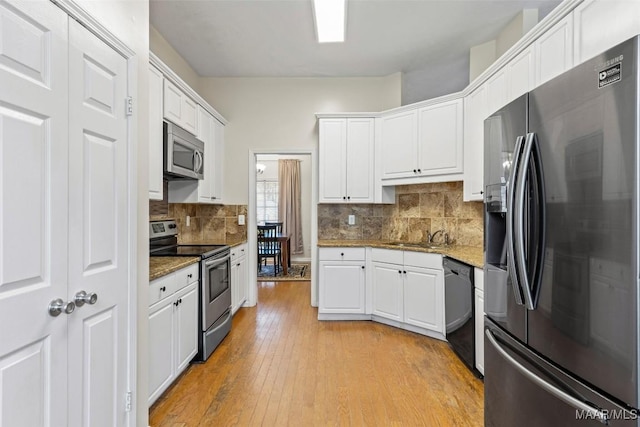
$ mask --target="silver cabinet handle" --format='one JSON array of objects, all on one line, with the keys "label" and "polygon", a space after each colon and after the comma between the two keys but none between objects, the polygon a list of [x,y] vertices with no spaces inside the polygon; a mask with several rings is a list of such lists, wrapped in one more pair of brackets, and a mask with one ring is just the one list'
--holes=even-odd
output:
[{"label": "silver cabinet handle", "polygon": [[75,299],[75,305],[78,307],[82,307],[85,303],[91,305],[95,304],[97,302],[98,298],[97,294],[92,292],[91,293],[87,293],[83,290],[75,294],[74,301]]},{"label": "silver cabinet handle", "polygon": [[569,405],[579,410],[585,411],[590,414],[596,419],[603,424],[608,424],[609,419],[606,413],[599,408],[588,404],[572,396],[550,383],[546,381],[526,368],[504,350],[496,340],[490,330],[486,328],[485,333],[488,340],[499,354],[520,373],[538,386]]},{"label": "silver cabinet handle", "polygon": [[65,302],[59,298],[50,302],[48,307],[48,311],[51,316],[56,317],[63,312],[67,314],[71,314],[75,309],[75,303],[72,301]]}]

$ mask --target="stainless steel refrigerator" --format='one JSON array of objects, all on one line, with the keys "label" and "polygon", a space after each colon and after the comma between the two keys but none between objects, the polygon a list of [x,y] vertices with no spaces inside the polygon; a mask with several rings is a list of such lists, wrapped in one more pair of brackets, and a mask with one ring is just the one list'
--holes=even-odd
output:
[{"label": "stainless steel refrigerator", "polygon": [[639,147],[638,41],[636,37],[565,73],[507,105],[485,120],[485,426],[541,426],[638,425],[639,389],[638,377],[639,267]]}]

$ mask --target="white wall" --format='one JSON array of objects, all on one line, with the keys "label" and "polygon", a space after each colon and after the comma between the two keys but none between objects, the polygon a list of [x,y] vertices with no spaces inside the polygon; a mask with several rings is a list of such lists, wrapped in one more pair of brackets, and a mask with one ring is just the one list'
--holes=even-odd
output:
[{"label": "white wall", "polygon": [[137,135],[134,139],[134,144],[137,144],[137,173],[131,178],[137,181],[137,239],[137,306],[138,312],[137,327],[137,392],[135,398],[136,426],[148,426],[148,412],[147,408],[148,388],[147,352],[148,342],[148,231],[148,107],[149,15],[149,1],[114,1],[76,0],[75,2],[98,20],[137,54],[137,96],[135,96]]},{"label": "white wall", "polygon": [[504,54],[507,50],[517,42],[530,30],[538,23],[538,9],[524,9],[502,30],[496,39],[496,58],[498,58]]},{"label": "white wall", "polygon": [[257,155],[256,157],[259,163],[266,165],[265,173],[257,176],[257,181],[264,180],[278,180],[278,159],[295,159],[300,160],[301,188],[301,209],[303,236],[304,254],[292,255],[292,259],[296,259],[309,261],[311,257],[311,219],[312,177],[311,155],[269,155]]},{"label": "white wall", "polygon": [[225,204],[248,204],[248,173],[246,160],[250,149],[258,152],[262,149],[307,148],[317,147],[318,139],[316,112],[334,112],[379,111],[400,106],[400,74],[395,74],[387,77],[375,78],[205,78],[200,80],[200,94],[230,122],[225,128]]},{"label": "white wall", "polygon": [[149,40],[150,50],[157,56],[167,65],[191,87],[198,93],[198,90],[200,77],[182,57],[152,25],[148,28],[150,29]]},{"label": "white wall", "polygon": [[469,75],[467,72],[470,60],[469,55],[462,55],[455,58],[444,58],[443,61],[432,64],[427,68],[406,72],[402,74],[402,105],[405,105],[461,91],[469,84]]}]

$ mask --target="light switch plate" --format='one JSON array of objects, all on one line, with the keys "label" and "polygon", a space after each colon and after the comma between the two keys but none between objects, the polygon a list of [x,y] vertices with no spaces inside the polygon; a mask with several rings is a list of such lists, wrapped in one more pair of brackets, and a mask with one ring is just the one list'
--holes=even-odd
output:
[{"label": "light switch plate", "polygon": [[348,224],[351,225],[355,225],[355,215],[349,215],[348,218]]},{"label": "light switch plate", "polygon": [[242,215],[238,215],[238,225],[245,225],[245,215],[241,214]]},{"label": "light switch plate", "polygon": [[188,215],[186,216],[186,220],[185,222],[187,227],[191,226],[190,225],[190,216]]}]

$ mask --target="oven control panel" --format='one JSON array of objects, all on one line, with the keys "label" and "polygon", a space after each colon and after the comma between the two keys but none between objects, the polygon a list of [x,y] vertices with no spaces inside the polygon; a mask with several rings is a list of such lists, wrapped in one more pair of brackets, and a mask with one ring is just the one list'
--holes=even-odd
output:
[{"label": "oven control panel", "polygon": [[159,237],[173,236],[178,234],[177,226],[174,220],[164,220],[160,221],[154,221],[150,222],[149,236],[151,239]]}]

